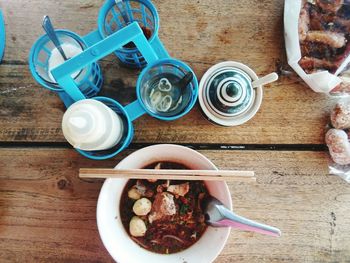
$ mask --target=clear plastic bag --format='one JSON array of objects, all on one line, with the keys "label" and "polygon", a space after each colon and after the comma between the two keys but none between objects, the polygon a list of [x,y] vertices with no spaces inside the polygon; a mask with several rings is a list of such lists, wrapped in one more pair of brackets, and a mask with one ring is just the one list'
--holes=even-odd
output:
[{"label": "clear plastic bag", "polygon": [[331,163],[329,166],[329,173],[335,175],[339,176],[343,179],[348,183],[350,183],[350,165],[340,165],[335,163]]},{"label": "clear plastic bag", "polygon": [[285,42],[287,55],[289,64],[296,72],[314,91],[325,93],[346,95],[350,95],[350,17],[350,0],[337,0],[333,1],[325,0],[285,0],[284,17]]}]

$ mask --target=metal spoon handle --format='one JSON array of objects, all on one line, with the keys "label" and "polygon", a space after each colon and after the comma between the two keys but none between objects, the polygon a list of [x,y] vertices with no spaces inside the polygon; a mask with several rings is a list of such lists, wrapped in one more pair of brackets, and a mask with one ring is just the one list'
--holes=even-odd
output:
[{"label": "metal spoon handle", "polygon": [[45,31],[50,39],[54,44],[56,48],[57,48],[64,59],[65,60],[67,60],[67,58],[64,52],[58,39],[52,24],[50,20],[49,16],[44,16],[42,23],[42,26]]},{"label": "metal spoon handle", "polygon": [[252,82],[252,86],[255,88],[259,86],[268,84],[277,80],[278,78],[278,74],[274,72],[272,73],[271,73]]},{"label": "metal spoon handle", "polygon": [[236,228],[248,231],[251,231],[267,235],[269,235],[277,237],[281,236],[281,231],[277,228],[263,224],[257,222],[238,215],[228,210],[226,210],[223,214],[223,218],[215,223],[219,224],[223,226],[227,226]]}]

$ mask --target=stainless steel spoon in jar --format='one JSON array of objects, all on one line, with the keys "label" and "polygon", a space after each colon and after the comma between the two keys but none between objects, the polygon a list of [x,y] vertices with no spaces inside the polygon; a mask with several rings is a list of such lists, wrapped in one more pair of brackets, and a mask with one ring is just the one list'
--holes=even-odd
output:
[{"label": "stainless steel spoon in jar", "polygon": [[49,17],[47,15],[43,17],[42,26],[45,31],[50,39],[58,50],[62,56],[64,60],[68,60],[68,59],[63,50],[61,46],[61,44],[55,32],[55,30],[53,26]]}]

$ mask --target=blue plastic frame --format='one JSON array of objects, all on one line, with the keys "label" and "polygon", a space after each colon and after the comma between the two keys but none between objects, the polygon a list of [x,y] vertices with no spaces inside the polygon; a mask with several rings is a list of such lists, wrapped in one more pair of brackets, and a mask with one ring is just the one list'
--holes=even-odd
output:
[{"label": "blue plastic frame", "polygon": [[1,9],[0,12],[0,64],[2,60],[4,54],[6,41],[5,24],[3,15]]},{"label": "blue plastic frame", "polygon": [[70,75],[76,71],[80,70],[86,66],[108,55],[129,42],[133,42],[141,53],[142,53],[148,64],[151,64],[159,59],[157,55],[147,40],[137,22],[133,22],[133,23],[105,38],[99,42],[90,46],[81,53],[65,62],[51,71],[52,74],[61,88],[62,86],[64,90],[75,101],[81,100],[86,98],[82,92],[80,91],[75,82]]}]

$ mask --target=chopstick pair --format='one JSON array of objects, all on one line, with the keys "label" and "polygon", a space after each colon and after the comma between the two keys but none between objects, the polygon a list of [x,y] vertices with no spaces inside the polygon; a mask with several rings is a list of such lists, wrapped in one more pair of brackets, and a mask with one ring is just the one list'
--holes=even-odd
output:
[{"label": "chopstick pair", "polygon": [[189,180],[218,181],[252,182],[256,182],[256,179],[254,171],[241,171],[219,170],[178,170],[156,169],[110,169],[88,168],[81,168],[79,171],[79,178],[112,178],[135,179],[142,179],[165,180]]}]

